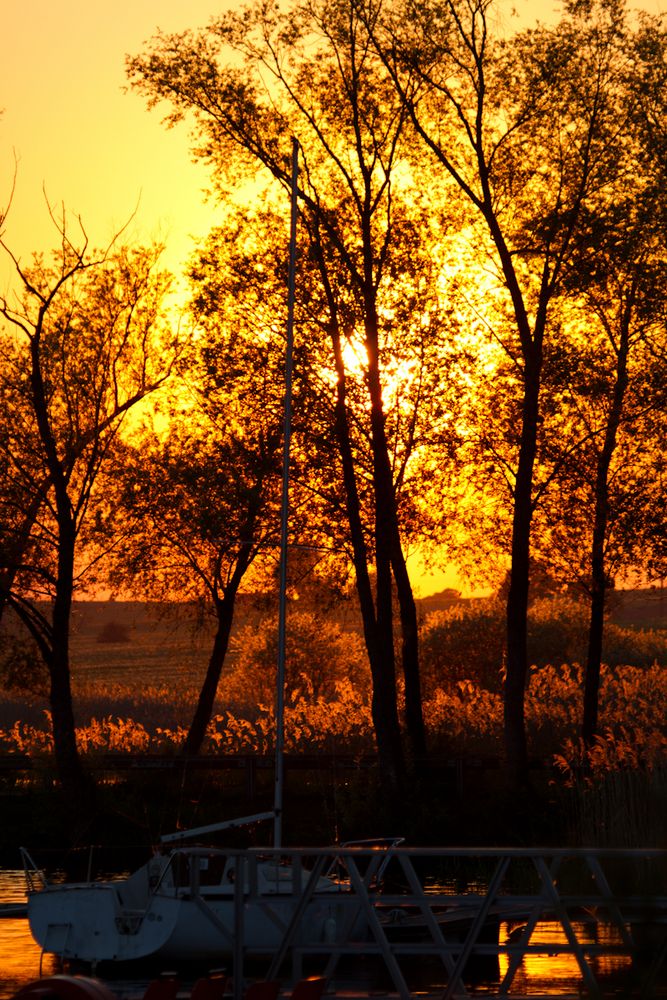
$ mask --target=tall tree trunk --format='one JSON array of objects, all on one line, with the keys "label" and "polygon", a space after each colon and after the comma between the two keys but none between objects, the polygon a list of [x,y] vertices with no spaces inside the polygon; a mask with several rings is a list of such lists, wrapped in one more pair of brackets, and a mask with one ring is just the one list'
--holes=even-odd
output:
[{"label": "tall tree trunk", "polygon": [[607,584],[605,552],[609,512],[609,472],[616,447],[628,382],[629,316],[623,319],[620,338],[615,381],[611,408],[607,422],[602,447],[598,456],[596,472],[594,521],[591,549],[591,592],[589,630],[583,700],[582,737],[587,748],[592,745],[597,732],[599,697]]},{"label": "tall tree trunk", "polygon": [[393,636],[391,654],[388,661],[385,656],[386,632],[387,623],[379,621],[380,615],[376,611],[368,567],[368,556],[363,530],[346,402],[346,378],[339,331],[334,321],[330,330],[337,374],[337,392],[335,408],[335,429],[343,470],[347,514],[352,545],[356,584],[365,640],[372,680],[372,714],[380,765],[393,791],[400,791],[404,783],[405,766],[398,715],[395,673],[393,667]]},{"label": "tall tree trunk", "polygon": [[426,741],[423,711],[419,657],[419,642],[417,610],[396,522],[394,528],[395,541],[392,550],[392,567],[396,584],[400,612],[402,643],[402,666],[405,684],[405,708],[406,728],[413,757],[420,758],[426,756]]},{"label": "tall tree trunk", "polygon": [[525,693],[528,671],[527,629],[530,565],[530,539],[532,516],[532,492],[533,472],[536,450],[541,358],[533,358],[524,370],[524,392],[519,460],[515,485],[511,557],[511,576],[507,604],[507,657],[504,704],[504,732],[507,770],[510,782],[516,786],[526,785],[528,778],[528,752],[525,725]]},{"label": "tall tree trunk", "polygon": [[[594,741],[598,725],[598,711],[606,597],[606,584],[604,566],[604,528],[601,545],[596,537],[593,542],[591,565],[591,587],[589,628],[583,698],[583,717],[581,733],[586,746],[591,747]],[[596,523],[593,536],[598,534],[599,527]]]},{"label": "tall tree trunk", "polygon": [[68,490],[68,483],[51,428],[49,410],[41,366],[41,336],[43,316],[47,306],[43,306],[35,334],[31,339],[31,383],[33,407],[49,473],[54,488],[58,539],[56,584],[52,615],[51,650],[47,659],[50,675],[50,702],[55,756],[58,774],[64,794],[76,814],[81,806],[90,807],[94,784],[84,771],[78,751],[72,699],[69,651],[69,641],[74,583],[74,564],[76,537],[76,525]]},{"label": "tall tree trunk", "polygon": [[199,692],[197,703],[181,754],[186,757],[195,756],[200,753],[212,715],[221,674],[227,653],[233,621],[235,602],[242,573],[235,587],[230,586],[226,589],[224,597],[215,599],[217,618],[217,627],[203,683]]},{"label": "tall tree trunk", "polygon": [[507,637],[507,656],[504,698],[504,735],[507,777],[511,785],[522,787],[528,783],[528,749],[525,725],[525,693],[528,673],[527,626],[530,577],[530,548],[533,507],[533,479],[536,454],[543,355],[543,342],[547,319],[547,310],[551,292],[548,267],[545,262],[537,311],[532,329],[511,252],[505,240],[494,206],[487,164],[480,158],[480,176],[484,193],[484,215],[497,252],[511,301],[518,332],[523,362],[523,392],[518,463],[514,491],[511,549],[511,576],[506,611]]},{"label": "tall tree trunk", "polygon": [[52,717],[52,729],[54,744],[54,752],[58,776],[66,801],[77,810],[82,806],[88,808],[91,804],[90,796],[93,788],[92,779],[85,773],[77,747],[67,652],[55,647],[50,663],[50,706]]},{"label": "tall tree trunk", "polygon": [[81,807],[90,809],[94,787],[92,780],[84,770],[78,750],[72,699],[69,645],[73,591],[73,578],[75,531],[71,515],[67,517],[67,512],[58,509],[59,529],[58,574],[52,614],[51,651],[48,665],[50,673],[50,702],[55,758],[59,779],[67,802],[78,812]]},{"label": "tall tree trunk", "polygon": [[379,337],[374,285],[369,279],[365,299],[365,337],[368,362],[367,381],[371,410],[373,476],[376,511],[375,545],[378,580],[378,620],[390,670],[395,673],[394,649],[393,645],[391,572],[393,568],[398,592],[402,638],[402,659],[405,679],[406,725],[412,751],[417,757],[425,753],[425,741],[419,673],[417,620],[416,609],[402,549],[397,509],[397,504],[385,427],[385,419],[379,364]]},{"label": "tall tree trunk", "polygon": [[[354,455],[348,415],[346,370],[343,356],[337,299],[330,281],[326,260],[323,253],[318,222],[311,233],[330,314],[329,329],[336,373],[335,433],[342,465],[346,511],[350,532],[356,586],[372,683],[372,697],[371,708],[380,768],[388,786],[394,794],[401,794],[405,781],[405,763],[398,712],[391,622],[382,621],[375,605],[379,604],[380,580],[374,598],[369,569],[369,556],[363,526]],[[385,658],[387,623],[390,631],[390,656]]]}]

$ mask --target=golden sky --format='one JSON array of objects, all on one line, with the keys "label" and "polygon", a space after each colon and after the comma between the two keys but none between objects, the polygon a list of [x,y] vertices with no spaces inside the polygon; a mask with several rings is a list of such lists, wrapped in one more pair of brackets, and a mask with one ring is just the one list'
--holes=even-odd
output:
[{"label": "golden sky", "polygon": [[[139,240],[155,237],[168,240],[170,263],[174,268],[191,247],[187,234],[205,233],[211,222],[210,209],[204,205],[201,192],[206,183],[205,170],[190,162],[186,129],[169,132],[161,124],[159,113],[147,113],[142,98],[124,91],[124,54],[137,52],[158,27],[170,31],[205,24],[216,7],[215,0],[117,0],[112,5],[98,0],[1,0],[3,50],[0,71],[0,205],[5,205],[11,188],[15,154],[18,161],[16,191],[4,232],[7,243],[23,257],[53,244],[55,232],[49,220],[42,189],[56,206],[64,203],[69,214],[81,216],[94,243],[104,242],[113,231],[125,223],[138,204],[132,232]],[[7,271],[3,262],[0,279],[4,290]]]},{"label": "golden sky", "polygon": [[[138,239],[161,238],[168,242],[170,266],[175,268],[192,247],[190,237],[205,233],[214,221],[214,209],[204,203],[202,192],[207,180],[204,168],[190,162],[187,127],[169,131],[162,126],[159,111],[148,112],[138,94],[124,92],[124,56],[139,52],[144,42],[159,28],[169,32],[205,25],[211,16],[235,0],[117,0],[112,4],[97,0],[0,0],[3,43],[0,67],[0,207],[5,205],[10,194],[15,155],[18,161],[16,193],[4,233],[9,245],[23,258],[54,243],[54,231],[47,214],[43,187],[54,206],[65,205],[69,213],[82,217],[93,243],[101,243],[128,219],[138,204],[131,234]],[[496,0],[508,27],[553,20],[560,6],[557,0]],[[665,9],[667,0],[643,0],[642,6],[654,12]],[[6,289],[7,264],[0,260],[0,289]]]},{"label": "golden sky", "polygon": [[[193,238],[204,235],[216,221],[215,207],[206,204],[202,193],[207,181],[205,167],[191,163],[186,126],[167,131],[158,111],[148,112],[140,96],[125,91],[124,57],[136,53],[158,28],[168,32],[206,25],[210,17],[221,10],[221,0],[116,0],[113,4],[97,0],[0,0],[3,42],[0,67],[0,209],[8,203],[16,161],[16,190],[4,230],[5,241],[25,263],[33,252],[48,249],[57,242],[57,234],[49,218],[43,191],[58,212],[63,204],[72,220],[81,215],[92,244],[102,245],[135,213],[128,235],[138,241],[156,238],[167,243],[166,265],[176,272],[193,247]],[[556,0],[498,0],[508,29],[554,19],[560,6]],[[450,573],[422,579],[422,594],[456,584]],[[5,256],[0,256],[0,292],[8,291],[11,269]],[[643,6],[652,12],[664,11],[667,0],[644,0]]]},{"label": "golden sky", "polygon": [[[148,113],[140,96],[125,92],[124,54],[137,52],[158,27],[168,32],[204,25],[221,7],[220,0],[117,0],[112,5],[101,0],[1,0],[3,42],[0,78],[0,207],[6,204],[10,192],[16,154],[18,165],[16,193],[5,229],[6,242],[23,258],[54,243],[55,232],[48,218],[43,188],[54,206],[65,205],[69,214],[81,216],[93,243],[101,243],[137,209],[131,234],[139,239],[167,239],[172,268],[191,250],[190,235],[205,234],[214,219],[214,211],[201,197],[207,180],[204,168],[189,161],[187,128],[168,131],[162,126],[159,112]],[[551,18],[558,5],[555,0],[515,0],[520,22]],[[0,262],[0,288],[6,289],[7,263]]]}]

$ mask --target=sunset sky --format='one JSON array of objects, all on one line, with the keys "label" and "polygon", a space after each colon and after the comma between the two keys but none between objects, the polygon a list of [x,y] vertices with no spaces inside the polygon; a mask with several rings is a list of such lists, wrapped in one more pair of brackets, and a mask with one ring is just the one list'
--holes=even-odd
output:
[{"label": "sunset sky", "polygon": [[[15,154],[18,163],[16,190],[5,233],[7,243],[23,257],[54,242],[54,231],[48,217],[43,188],[54,205],[64,204],[69,214],[81,216],[93,242],[102,242],[137,209],[131,233],[138,239],[163,238],[169,243],[169,263],[173,268],[190,250],[189,234],[204,233],[210,224],[211,211],[204,206],[201,191],[206,182],[205,171],[190,162],[186,129],[171,133],[162,126],[159,114],[148,114],[140,97],[124,92],[124,54],[137,52],[158,27],[170,31],[206,23],[215,5],[209,0],[122,0],[112,5],[84,0],[3,0],[3,55],[0,66],[0,204],[6,204],[11,188]],[[6,287],[6,265],[3,261],[2,288]]]},{"label": "sunset sky", "polygon": [[[166,130],[157,111],[147,112],[142,97],[125,91],[125,54],[137,54],[158,28],[168,31],[203,26],[221,7],[212,0],[119,0],[112,5],[92,0],[2,0],[3,43],[0,76],[0,206],[6,206],[10,196],[16,161],[16,188],[3,236],[14,253],[26,263],[34,251],[46,250],[57,242],[57,234],[49,218],[43,190],[58,214],[63,204],[72,222],[80,215],[93,245],[103,244],[134,215],[127,234],[134,241],[157,239],[167,242],[166,264],[174,271],[193,249],[193,238],[202,237],[217,220],[215,206],[207,205],[202,193],[208,181],[205,168],[190,161],[187,127]],[[555,0],[502,0],[500,7],[509,28],[555,19],[559,6]],[[0,258],[0,292],[8,291],[11,271],[7,257]],[[454,583],[450,576],[424,580],[423,594]],[[667,0],[645,0],[644,6],[653,13],[665,9]]]},{"label": "sunset sky", "polygon": [[[18,161],[16,191],[4,234],[8,243],[24,260],[33,251],[53,245],[54,231],[48,217],[43,188],[54,206],[65,205],[69,214],[81,216],[94,243],[102,242],[137,209],[131,232],[138,239],[157,237],[168,242],[168,265],[175,268],[192,247],[191,237],[205,233],[215,219],[214,208],[205,204],[202,193],[207,181],[205,170],[189,160],[187,127],[165,130],[158,112],[149,113],[139,95],[125,92],[124,58],[127,53],[137,54],[155,30],[175,31],[204,25],[222,6],[211,0],[119,0],[112,5],[90,0],[2,0],[3,47],[0,76],[0,205],[6,205],[11,188],[15,154]],[[551,18],[557,6],[555,0],[516,0],[520,22]],[[1,287],[6,289],[7,265],[3,260],[0,272]]]},{"label": "sunset sky", "polygon": [[[165,130],[158,111],[148,112],[138,94],[125,92],[124,56],[137,53],[158,27],[169,32],[203,25],[222,7],[214,0],[119,0],[112,5],[93,0],[2,0],[3,41],[0,78],[0,207],[9,199],[16,156],[17,178],[13,205],[4,231],[7,242],[22,258],[53,244],[54,230],[48,218],[43,188],[54,206],[65,205],[69,213],[81,216],[93,242],[102,242],[137,209],[131,233],[138,239],[162,238],[168,242],[168,265],[175,268],[192,247],[191,236],[203,235],[215,220],[215,208],[206,205],[201,192],[208,181],[203,167],[190,162],[187,127]],[[559,8],[557,0],[500,0],[509,27],[552,20]],[[666,0],[644,0],[643,6],[653,12],[665,9]],[[1,262],[0,287],[6,288],[7,264]]]}]

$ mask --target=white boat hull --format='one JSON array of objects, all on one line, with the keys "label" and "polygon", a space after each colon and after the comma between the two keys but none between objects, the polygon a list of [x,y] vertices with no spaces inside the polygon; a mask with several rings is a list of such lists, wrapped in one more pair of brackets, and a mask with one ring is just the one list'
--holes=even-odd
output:
[{"label": "white boat hull", "polygon": [[[28,919],[33,936],[44,952],[53,952],[61,958],[89,963],[130,961],[150,957],[174,960],[215,960],[233,954],[237,930],[241,934],[245,953],[259,955],[275,952],[281,943],[298,903],[298,895],[291,894],[291,870],[282,868],[279,881],[260,879],[263,887],[245,899],[238,912],[234,884],[230,882],[213,886],[174,885],[172,880],[162,877],[156,887],[150,887],[151,873],[149,865],[127,879],[116,882],[52,885],[28,893]],[[293,942],[303,944],[324,941],[332,922],[337,920],[335,892],[340,888],[330,880],[322,879],[320,889],[308,904]]]},{"label": "white boat hull", "polygon": [[162,907],[157,911],[133,918],[121,905],[117,893],[112,884],[93,884],[49,887],[31,894],[28,901],[28,919],[32,935],[43,951],[56,953],[61,959],[70,959],[93,963],[105,961],[130,961],[157,953],[173,933],[178,914],[177,907]]}]

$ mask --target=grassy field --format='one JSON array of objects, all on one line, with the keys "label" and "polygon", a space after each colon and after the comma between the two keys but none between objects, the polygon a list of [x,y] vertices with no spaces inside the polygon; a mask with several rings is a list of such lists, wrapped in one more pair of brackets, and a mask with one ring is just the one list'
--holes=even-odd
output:
[{"label": "grassy field", "polygon": [[[195,606],[118,602],[83,602],[75,605],[71,645],[73,683],[78,726],[105,725],[108,732],[86,739],[91,747],[107,738],[120,750],[123,740],[121,732],[111,732],[111,725],[126,732],[130,721],[137,731],[127,748],[179,743],[190,720],[197,694],[205,673],[213,635],[212,619],[199,616]],[[436,674],[436,687],[429,688],[426,699],[427,724],[439,742],[444,739],[450,752],[460,746],[464,752],[492,752],[499,743],[502,724],[501,688],[486,689],[472,673],[461,678],[443,664]],[[263,746],[271,726],[270,706],[261,711],[249,688],[244,692],[246,665],[235,674],[241,643],[248,640],[248,630],[264,629],[272,607],[249,596],[240,600],[216,706],[217,722],[211,733],[211,748],[228,744],[250,750],[254,739]],[[533,674],[527,702],[528,724],[539,741],[539,752],[555,752],[561,743],[576,736],[581,680],[576,665],[562,666],[562,660],[552,659]],[[334,739],[336,725],[341,727],[341,740],[372,741],[368,707],[368,689],[358,686],[359,674],[354,674],[321,704],[305,690],[288,708],[300,742]],[[630,666],[608,671],[603,692],[603,725],[616,726],[641,726],[640,709],[653,727],[656,707],[661,705],[667,662],[661,661],[652,674],[650,657],[638,670]],[[654,636],[653,649],[667,646],[667,600],[663,591],[630,592],[615,594],[612,622],[623,628],[623,648],[630,656],[615,663],[632,664],[632,651],[638,653],[647,636]],[[48,731],[46,698],[14,687],[0,692],[0,730],[6,747],[17,745],[20,725]],[[353,655],[350,633],[360,629],[349,606],[339,612],[343,638],[337,654],[344,659]],[[450,609],[454,596],[450,590],[420,602],[422,618]],[[312,646],[299,651],[308,670],[312,661]],[[473,642],[479,642],[479,631],[473,628]],[[272,661],[263,668],[272,672]]]},{"label": "grassy field", "polygon": [[[211,618],[202,618],[192,606],[167,605],[116,601],[112,602],[80,602],[75,605],[72,640],[73,672],[82,680],[104,680],[115,683],[133,683],[151,678],[151,683],[196,684],[203,677],[213,636],[213,624]],[[667,630],[667,590],[628,590],[612,594],[610,622],[627,628]],[[246,596],[239,599],[226,669],[233,669],[236,659],[235,635],[246,625],[257,625],[271,609],[265,603]],[[451,590],[418,601],[420,616],[450,608],[456,599]],[[362,625],[348,606],[345,611],[346,626],[360,631]]]},{"label": "grassy field", "polygon": [[210,620],[199,621],[193,609],[133,602],[80,602],[75,606],[71,644],[72,667],[74,676],[81,681],[104,681],[129,685],[141,681],[154,684],[197,683],[205,671],[214,630]]}]

